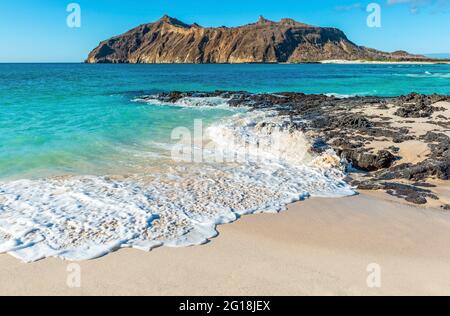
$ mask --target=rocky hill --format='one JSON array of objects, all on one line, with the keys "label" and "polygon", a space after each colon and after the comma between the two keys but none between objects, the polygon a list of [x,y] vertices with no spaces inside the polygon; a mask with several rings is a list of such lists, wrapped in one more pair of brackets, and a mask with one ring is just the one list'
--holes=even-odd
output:
[{"label": "rocky hill", "polygon": [[231,27],[205,28],[195,24],[189,25],[167,15],[155,22],[141,25],[125,33],[102,42],[88,56],[86,63],[272,63],[285,62],[289,63],[312,62],[337,59],[342,60],[375,60],[410,61],[425,60],[423,56],[409,54],[403,51],[388,53],[356,45],[348,39],[340,29],[317,27],[297,22],[291,19],[283,19],[279,22],[274,22],[260,17],[258,22],[238,27]]}]

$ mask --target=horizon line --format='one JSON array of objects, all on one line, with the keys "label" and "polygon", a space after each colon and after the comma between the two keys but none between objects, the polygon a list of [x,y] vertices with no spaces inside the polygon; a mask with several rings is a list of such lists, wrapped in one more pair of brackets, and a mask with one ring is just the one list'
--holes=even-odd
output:
[{"label": "horizon line", "polygon": [[[0,61],[0,64],[83,64],[86,62],[83,60],[79,61]],[[450,59],[450,52],[446,53],[414,53],[421,55],[432,58],[441,55],[446,57],[438,58],[439,59],[446,60]],[[174,63],[172,64],[176,64],[178,63]],[[265,63],[260,63],[263,64]]]}]

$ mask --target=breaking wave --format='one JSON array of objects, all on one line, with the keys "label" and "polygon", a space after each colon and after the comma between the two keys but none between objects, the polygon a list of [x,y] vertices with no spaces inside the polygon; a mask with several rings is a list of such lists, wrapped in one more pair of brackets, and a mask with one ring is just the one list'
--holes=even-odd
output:
[{"label": "breaking wave", "polygon": [[426,71],[426,72],[419,74],[408,74],[405,76],[412,78],[450,78],[450,73],[433,73]]},{"label": "breaking wave", "polygon": [[173,106],[182,107],[190,107],[203,108],[207,109],[209,108],[213,109],[222,108],[229,108],[228,102],[227,104],[228,99],[221,97],[194,97],[196,96],[182,98],[175,102],[163,101],[160,100],[151,96],[145,96],[133,99],[134,102],[143,102],[148,103],[154,105]]}]

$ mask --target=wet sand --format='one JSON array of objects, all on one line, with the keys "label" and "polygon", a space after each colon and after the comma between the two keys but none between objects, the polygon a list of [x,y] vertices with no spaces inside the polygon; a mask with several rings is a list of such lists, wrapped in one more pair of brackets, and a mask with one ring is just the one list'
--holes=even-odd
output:
[{"label": "wet sand", "polygon": [[[66,285],[72,274],[66,270],[70,263],[57,259],[48,259],[27,265],[8,255],[0,255],[0,295],[245,295],[366,295],[425,294],[450,295],[450,249],[447,244],[450,239],[450,212],[437,208],[418,207],[406,204],[401,200],[380,192],[365,192],[357,196],[338,199],[311,199],[291,205],[288,211],[278,214],[263,214],[246,216],[237,222],[219,227],[220,236],[206,245],[186,248],[159,248],[149,253],[131,249],[124,249],[99,259],[79,263],[81,270],[81,288],[71,288]],[[367,286],[367,268],[373,262],[381,268],[381,288],[371,288]],[[443,196],[450,193],[449,185],[440,186]]]}]

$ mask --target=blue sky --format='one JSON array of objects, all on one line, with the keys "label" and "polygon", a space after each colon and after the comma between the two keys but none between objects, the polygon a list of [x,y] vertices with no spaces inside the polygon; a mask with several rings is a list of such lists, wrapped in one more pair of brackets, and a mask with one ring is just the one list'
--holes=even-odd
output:
[{"label": "blue sky", "polygon": [[[338,27],[343,30],[351,40],[358,44],[388,51],[403,49],[415,53],[450,53],[450,0],[389,0],[369,1],[347,0],[334,1],[330,0],[315,1],[307,0],[208,0],[26,0],[0,0],[0,62],[82,62],[89,52],[102,40],[124,32],[140,24],[156,20],[166,13],[187,23],[196,22],[204,26],[234,26],[257,21],[259,14],[274,21],[287,16],[309,24]],[[368,28],[366,22],[367,17],[366,6],[373,1],[381,5],[382,28]],[[70,2],[77,2],[81,8],[81,28],[72,29],[67,27],[66,22],[67,15],[66,8]]]}]

